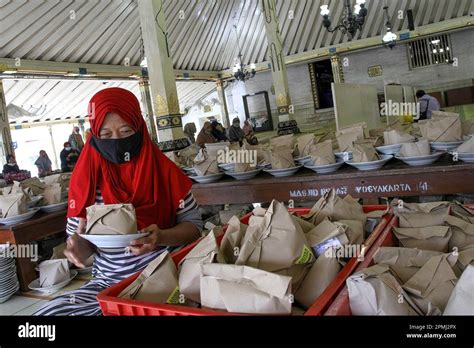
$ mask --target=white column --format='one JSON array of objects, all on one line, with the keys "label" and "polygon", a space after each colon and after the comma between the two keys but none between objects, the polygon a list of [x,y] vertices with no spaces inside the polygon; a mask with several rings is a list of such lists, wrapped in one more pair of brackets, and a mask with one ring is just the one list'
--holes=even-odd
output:
[{"label": "white column", "polygon": [[6,155],[10,154],[14,155],[14,150],[12,144],[12,140],[9,122],[7,111],[5,95],[3,86],[3,82],[0,78],[0,162],[4,165],[6,162]]}]

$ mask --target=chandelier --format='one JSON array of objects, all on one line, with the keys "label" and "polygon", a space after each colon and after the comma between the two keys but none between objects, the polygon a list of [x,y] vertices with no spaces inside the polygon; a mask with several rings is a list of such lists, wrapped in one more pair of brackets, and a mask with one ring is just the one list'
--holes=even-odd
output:
[{"label": "chandelier", "polygon": [[328,32],[334,32],[339,29],[344,34],[348,34],[350,39],[354,38],[358,30],[361,30],[365,22],[365,19],[368,13],[368,11],[365,5],[366,0],[356,0],[356,4],[353,10],[351,6],[350,0],[345,0],[344,8],[344,12],[343,17],[340,24],[335,27],[331,27],[331,21],[329,17],[329,13],[330,13],[328,5],[323,5],[320,7],[323,18],[323,25]]},{"label": "chandelier", "polygon": [[243,55],[242,55],[240,46],[238,33],[236,24],[234,27],[236,31],[237,37],[237,41],[239,52],[238,59],[236,59],[236,63],[233,69],[234,78],[238,81],[240,81],[244,82],[252,78],[256,75],[256,65],[251,63],[250,68],[250,72],[246,67],[246,65],[242,63],[242,59]]},{"label": "chandelier", "polygon": [[396,34],[392,32],[392,25],[390,22],[388,11],[388,6],[386,6],[382,9],[384,10],[384,14],[386,21],[386,34],[382,37],[383,45],[384,47],[392,49],[396,46],[397,35]]}]

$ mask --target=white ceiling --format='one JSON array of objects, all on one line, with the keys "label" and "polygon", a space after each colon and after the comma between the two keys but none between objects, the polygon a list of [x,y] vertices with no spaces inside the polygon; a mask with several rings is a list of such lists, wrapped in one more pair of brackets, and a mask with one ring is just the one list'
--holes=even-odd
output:
[{"label": "white ceiling", "polygon": [[[119,87],[130,90],[141,100],[139,88],[137,81],[89,81],[67,80],[47,80],[43,79],[27,80],[22,79],[16,80],[7,79],[3,81],[7,106],[11,123],[18,124],[24,122],[46,121],[84,117],[87,112],[87,104],[93,95],[104,88]],[[215,83],[209,82],[188,81],[184,82],[178,81],[177,84],[179,101],[182,112],[210,93],[215,89]],[[34,114],[15,118],[15,114],[21,113],[21,109]]]},{"label": "white ceiling", "polygon": [[[111,64],[122,64],[127,57],[131,65],[138,66],[141,58],[141,47],[140,28],[136,0],[0,0],[0,57],[67,62]],[[169,38],[175,69],[220,71],[231,67],[237,54],[236,34],[233,25],[237,25],[245,63],[268,61],[267,45],[264,35],[263,17],[258,8],[259,0],[164,0],[163,9],[167,19]],[[321,4],[329,4],[333,21],[337,23],[343,14],[343,0],[277,0],[277,7],[280,20],[281,33],[286,54],[290,55],[345,42],[348,38],[340,33],[330,34],[322,26],[322,18],[319,14]],[[399,11],[414,10],[415,24],[419,26],[467,15],[474,10],[474,0],[389,0],[390,12],[395,30],[402,30],[408,27],[406,16],[402,19],[397,18]],[[367,0],[368,13],[367,22],[358,38],[365,38],[380,35],[384,27],[382,12],[384,0]],[[178,14],[183,10],[184,18]]]}]

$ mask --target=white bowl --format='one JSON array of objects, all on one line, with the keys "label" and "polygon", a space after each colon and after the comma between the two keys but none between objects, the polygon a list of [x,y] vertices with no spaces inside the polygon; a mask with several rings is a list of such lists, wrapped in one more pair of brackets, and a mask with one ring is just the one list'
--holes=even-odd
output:
[{"label": "white bowl", "polygon": [[205,184],[212,183],[219,181],[224,175],[224,173],[218,173],[220,174],[215,174],[203,176],[190,176],[191,179],[201,184]]},{"label": "white bowl", "polygon": [[255,178],[262,170],[263,169],[259,168],[258,169],[246,172],[240,173],[236,173],[232,171],[229,171],[225,173],[227,175],[235,179],[240,181],[245,180],[249,180]]},{"label": "white bowl", "polygon": [[351,151],[347,151],[345,152],[339,152],[335,153],[335,156],[339,159],[343,161],[353,160],[353,152]]},{"label": "white bowl", "polygon": [[282,169],[276,169],[274,170],[270,168],[268,169],[264,169],[264,171],[274,176],[279,178],[282,177],[288,177],[293,175],[303,167],[303,165],[298,165],[298,166],[290,168]]},{"label": "white bowl", "polygon": [[394,144],[392,145],[388,145],[377,147],[376,148],[377,151],[382,154],[387,155],[393,155],[397,154],[400,150],[403,144]]},{"label": "white bowl", "polygon": [[305,165],[310,163],[312,159],[312,156],[306,156],[304,157],[299,158],[293,160],[295,161],[295,162],[302,165]]},{"label": "white bowl", "polygon": [[81,234],[81,238],[82,237],[98,247],[99,248],[125,248],[129,246],[132,241],[143,238],[149,235],[149,233],[137,233],[139,234],[119,235],[97,235]]},{"label": "white bowl", "polygon": [[45,212],[46,213],[51,213],[59,211],[64,210],[67,208],[68,204],[67,200],[66,202],[63,202],[55,204],[43,206],[40,207],[41,211]]},{"label": "white bowl", "polygon": [[428,165],[432,164],[441,158],[445,153],[443,152],[437,152],[430,155],[424,156],[402,157],[396,156],[394,157],[398,159],[411,166],[421,166]]},{"label": "white bowl", "polygon": [[324,174],[331,173],[335,172],[344,165],[345,161],[340,161],[338,162],[333,164],[325,165],[315,165],[317,166],[307,164],[305,167],[319,174]]},{"label": "white bowl", "polygon": [[458,159],[466,163],[474,163],[474,153],[457,153]]},{"label": "white bowl", "polygon": [[457,149],[463,142],[461,141],[459,141],[454,142],[431,142],[431,148],[435,151],[449,151]]},{"label": "white bowl", "polygon": [[346,163],[358,169],[358,170],[365,171],[376,170],[380,169],[394,157],[391,155],[383,155],[381,160],[374,161],[368,162],[364,162],[356,163],[351,160],[352,161],[346,161]]},{"label": "white bowl", "polygon": [[33,217],[40,209],[41,208],[30,208],[28,212],[23,214],[5,218],[0,218],[0,224],[9,225],[11,225],[21,223],[26,221]]},{"label": "white bowl", "polygon": [[32,281],[28,286],[29,289],[36,291],[48,293],[56,292],[67,285],[77,276],[78,272],[71,269],[70,274],[70,278],[64,281],[52,286],[46,287],[41,287],[40,284],[40,279],[38,278]]},{"label": "white bowl", "polygon": [[235,163],[228,163],[226,164],[219,164],[219,168],[220,168],[225,171],[230,171],[234,170],[235,166]]}]

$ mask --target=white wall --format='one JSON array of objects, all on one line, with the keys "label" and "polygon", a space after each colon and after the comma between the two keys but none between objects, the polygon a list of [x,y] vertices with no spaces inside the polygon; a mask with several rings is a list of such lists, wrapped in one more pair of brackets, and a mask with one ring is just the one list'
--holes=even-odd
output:
[{"label": "white wall", "polygon": [[[410,70],[409,66],[407,48],[406,44],[399,44],[392,50],[383,47],[357,52],[350,53],[342,55],[342,58],[348,58],[348,66],[344,66],[344,75],[346,83],[368,84],[376,84],[378,92],[383,93],[383,86],[389,83],[397,83],[424,89],[428,91],[446,88],[452,88],[470,86],[474,77],[474,55],[472,54],[474,45],[474,29],[469,29],[459,32],[451,33],[451,39],[453,56],[458,59],[459,67],[454,67],[451,65],[444,64],[426,67]],[[376,65],[381,65],[383,69],[383,76],[372,78],[368,76],[368,68]]]}]

